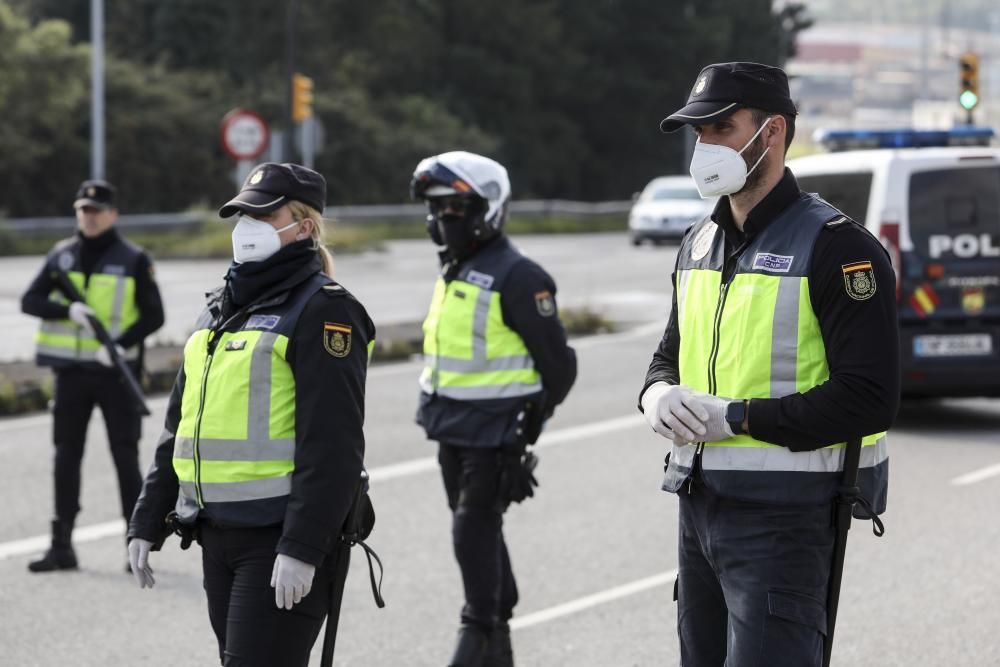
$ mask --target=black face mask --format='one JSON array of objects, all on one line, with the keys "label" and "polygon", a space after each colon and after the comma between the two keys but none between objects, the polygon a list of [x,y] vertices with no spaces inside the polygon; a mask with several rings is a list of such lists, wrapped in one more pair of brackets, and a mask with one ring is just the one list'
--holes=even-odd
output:
[{"label": "black face mask", "polygon": [[486,202],[479,197],[443,197],[429,200],[428,232],[435,243],[446,246],[451,257],[460,261],[470,256],[477,250],[481,240],[475,232],[481,225],[476,224],[486,212]]},{"label": "black face mask", "polygon": [[437,227],[439,235],[451,256],[455,259],[460,261],[473,254],[477,248],[478,240],[474,234],[473,225],[464,216],[446,215],[437,217]]}]

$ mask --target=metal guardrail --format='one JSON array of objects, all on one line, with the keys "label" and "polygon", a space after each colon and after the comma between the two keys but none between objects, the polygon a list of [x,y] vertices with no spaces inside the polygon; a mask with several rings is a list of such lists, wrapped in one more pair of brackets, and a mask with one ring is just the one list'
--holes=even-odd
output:
[{"label": "metal guardrail", "polygon": [[[510,214],[520,217],[547,217],[554,216],[593,217],[626,214],[632,206],[633,201],[585,202],[565,200],[522,200],[511,202]],[[422,203],[388,205],[338,206],[327,207],[324,212],[325,217],[342,222],[380,221],[391,224],[401,224],[422,222],[427,209]],[[192,212],[178,213],[124,214],[120,216],[118,224],[125,229],[152,231],[157,230],[183,229],[198,226],[206,217],[206,213]],[[27,235],[45,235],[59,233],[70,233],[76,226],[76,217],[67,216],[63,217],[37,217],[0,220],[0,229]]]},{"label": "metal guardrail", "polygon": [[[159,230],[182,229],[199,225],[205,216],[196,212],[183,212],[185,213],[122,214],[116,224],[122,227],[134,230]],[[41,217],[6,219],[0,219],[0,230],[5,230],[20,234],[40,236],[62,233],[69,234],[77,227],[76,217],[70,216],[54,216],[52,217]]]}]

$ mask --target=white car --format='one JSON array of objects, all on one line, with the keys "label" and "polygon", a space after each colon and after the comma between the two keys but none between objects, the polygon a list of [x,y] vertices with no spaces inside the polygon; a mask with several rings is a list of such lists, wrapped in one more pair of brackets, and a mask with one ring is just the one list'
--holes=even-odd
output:
[{"label": "white car", "polygon": [[702,199],[692,179],[688,176],[667,176],[654,179],[646,186],[636,200],[629,214],[629,228],[631,243],[637,246],[647,240],[656,243],[672,240],[679,240],[690,226],[711,213],[716,203],[716,199]]},{"label": "white car", "polygon": [[896,274],[904,396],[1000,396],[1000,148],[988,147],[994,132],[986,128],[956,128],[950,131],[849,131],[817,132],[816,139],[833,149],[870,148],[814,155],[793,160],[788,163],[802,190],[818,194],[873,233],[889,251]]}]

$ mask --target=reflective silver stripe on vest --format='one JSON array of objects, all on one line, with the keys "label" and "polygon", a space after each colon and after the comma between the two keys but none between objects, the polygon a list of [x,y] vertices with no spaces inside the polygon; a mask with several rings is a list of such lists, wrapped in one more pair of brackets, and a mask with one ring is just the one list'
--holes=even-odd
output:
[{"label": "reflective silver stripe on vest", "polygon": [[[215,439],[199,438],[199,455],[201,460],[230,461],[286,461],[294,459],[295,445],[294,438],[259,441]],[[194,458],[194,440],[190,437],[180,436],[175,439],[175,457],[189,459]]]},{"label": "reflective silver stripe on vest", "polygon": [[778,398],[795,393],[797,388],[798,333],[799,321],[800,288],[802,277],[780,277],[773,316],[771,350],[771,375],[770,398]]},{"label": "reflective silver stripe on vest", "polygon": [[195,520],[200,510],[195,493],[194,483],[180,483],[177,501],[175,505],[175,510],[179,518],[183,521],[189,523]]},{"label": "reflective silver stripe on vest", "polygon": [[[251,362],[249,384],[247,438],[249,442],[266,446],[270,441],[270,421],[272,374],[272,353],[278,334],[271,332],[261,334],[258,342],[253,349]],[[281,460],[294,458],[290,456]]]},{"label": "reflective silver stripe on vest", "polygon": [[462,373],[489,372],[515,370],[529,370],[534,368],[533,359],[528,355],[513,356],[482,360],[474,359],[470,360],[445,357],[439,357],[435,355],[424,355],[425,366],[436,367],[439,371]]},{"label": "reflective silver stripe on vest", "polygon": [[72,323],[68,320],[43,320],[40,328],[41,332],[46,334],[75,337],[81,332],[82,328],[78,325]]},{"label": "reflective silver stripe on vest", "polygon": [[489,290],[481,288],[478,294],[474,312],[473,327],[472,336],[473,360],[483,361],[487,361],[487,345],[486,334],[492,293]]},{"label": "reflective silver stripe on vest", "polygon": [[[71,349],[67,348],[44,345],[38,345],[35,350],[39,355],[81,362],[93,362],[97,363],[96,354],[96,350]],[[139,348],[136,346],[125,350],[124,358],[128,361],[134,361],[138,359],[139,355]]]},{"label": "reflective silver stripe on vest", "polygon": [[116,338],[122,333],[121,324],[125,293],[126,279],[120,276],[116,276],[115,293],[108,327],[108,331],[112,338]]},{"label": "reflective silver stripe on vest", "polygon": [[56,347],[40,344],[35,348],[38,355],[50,357],[70,360],[74,361],[78,359],[75,349],[71,349],[60,347]]},{"label": "reflective silver stripe on vest", "polygon": [[[259,500],[289,495],[291,488],[291,474],[278,477],[238,482],[216,483],[201,483],[203,502],[235,502]],[[180,492],[194,498],[195,494],[195,482],[180,482]]]},{"label": "reflective silver stripe on vest", "polygon": [[540,382],[531,384],[511,383],[499,385],[461,387],[440,387],[436,390],[439,395],[460,400],[483,400],[499,398],[511,398],[529,395],[541,391],[542,387]]},{"label": "reflective silver stripe on vest", "polygon": [[[784,447],[736,447],[714,446],[710,442],[702,450],[702,467],[707,470],[768,471],[805,472],[819,472],[832,473],[842,471],[845,447],[826,448],[805,452],[794,452]],[[860,459],[860,468],[868,468],[873,467],[889,458],[886,439],[883,435],[874,444],[862,447]]]},{"label": "reflective silver stripe on vest", "polygon": [[691,270],[681,270],[676,291],[677,299],[678,331],[680,331],[683,324],[684,312],[684,305],[686,298],[686,291],[689,280],[691,274]]}]

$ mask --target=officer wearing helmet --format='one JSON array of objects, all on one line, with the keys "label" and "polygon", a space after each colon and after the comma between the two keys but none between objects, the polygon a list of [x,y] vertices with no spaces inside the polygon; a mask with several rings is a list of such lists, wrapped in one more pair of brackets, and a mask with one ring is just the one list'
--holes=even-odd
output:
[{"label": "officer wearing helmet", "polygon": [[424,364],[417,420],[430,438],[439,442],[439,459],[448,502],[453,514],[453,545],[466,592],[457,644],[450,667],[498,667],[514,665],[508,625],[518,593],[502,531],[503,514],[511,502],[519,502],[533,493],[535,457],[526,447],[535,442],[546,419],[566,397],[576,377],[576,358],[557,314],[555,281],[537,264],[519,252],[502,232],[512,191],[506,169],[492,159],[459,150],[427,158],[418,164],[411,182],[411,197],[428,202],[427,231],[440,250],[441,270],[424,326]]}]

